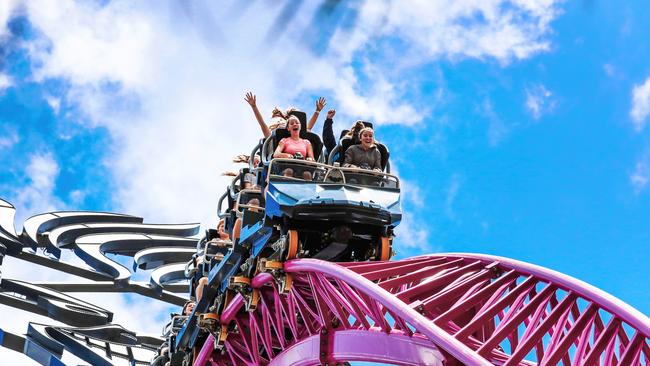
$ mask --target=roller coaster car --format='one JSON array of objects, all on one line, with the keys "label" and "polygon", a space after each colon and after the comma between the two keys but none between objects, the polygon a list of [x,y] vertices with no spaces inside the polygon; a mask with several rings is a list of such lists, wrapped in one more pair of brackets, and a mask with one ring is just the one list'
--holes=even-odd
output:
[{"label": "roller coaster car", "polygon": [[228,190],[228,208],[224,211],[222,207],[226,197],[222,197],[219,203],[219,216],[225,220],[225,229],[234,243],[239,243],[243,227],[244,228],[259,222],[261,223],[264,216],[264,197],[259,189],[243,189],[235,191],[232,184]]},{"label": "roller coaster car", "polygon": [[190,295],[194,296],[194,289],[201,277],[207,276],[211,268],[215,267],[225,256],[231,250],[233,243],[229,240],[222,240],[219,236],[218,230],[212,229],[207,229],[204,237],[199,240],[197,244],[197,251],[190,260],[186,264],[184,273],[186,278],[190,279],[192,283]]},{"label": "roller coaster car", "polygon": [[288,251],[300,256],[335,261],[366,260],[386,260],[390,258],[391,250],[390,246],[394,228],[401,220],[399,180],[391,174],[360,169],[334,167],[320,163],[287,159],[274,159],[269,163],[266,191],[266,226],[279,227],[282,234],[286,234]]},{"label": "roller coaster car", "polygon": [[150,363],[151,366],[163,366],[166,362],[171,361],[170,358],[179,358],[178,356],[174,357],[177,353],[175,347],[175,341],[178,333],[185,325],[189,317],[176,314],[171,314],[171,320],[163,327],[162,336],[167,340],[161,347],[161,349],[166,348],[165,353],[154,356],[154,357]]},{"label": "roller coaster car", "polygon": [[[225,222],[225,230],[231,238],[231,243],[228,247],[228,252],[223,255],[218,263],[210,269],[210,282],[219,288],[219,294],[234,285],[230,281],[231,277],[236,275],[240,277],[249,278],[255,273],[255,256],[260,252],[254,248],[262,248],[268,240],[272,229],[264,227],[264,197],[259,189],[242,189],[236,184],[239,179],[235,177],[226,194],[219,201],[219,215]],[[228,208],[223,205],[228,197]]]},{"label": "roller coaster car", "polygon": [[[389,174],[388,150],[384,145],[378,144],[382,157],[382,166],[387,172],[378,172],[353,168],[343,168],[326,165],[322,151],[323,145],[319,136],[306,130],[306,119],[303,112],[298,115],[302,125],[300,137],[311,141],[315,162],[293,159],[272,159],[273,152],[281,139],[290,135],[285,129],[276,129],[268,139],[254,150],[252,155],[260,150],[262,160],[260,177],[264,178],[265,204],[265,227],[273,227],[277,229],[272,236],[270,249],[284,248],[283,260],[300,256],[335,261],[362,260],[386,260],[390,258],[393,229],[401,220],[399,179]],[[342,159],[346,149],[355,142],[343,139],[335,149],[336,157]]]}]

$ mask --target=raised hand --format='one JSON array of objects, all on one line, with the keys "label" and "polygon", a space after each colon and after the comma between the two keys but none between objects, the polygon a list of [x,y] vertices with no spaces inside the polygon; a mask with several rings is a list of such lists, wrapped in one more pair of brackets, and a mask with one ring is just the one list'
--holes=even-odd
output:
[{"label": "raised hand", "polygon": [[330,109],[327,113],[327,119],[333,119],[333,116],[334,118],[336,111],[335,113],[335,109]]},{"label": "raised hand", "polygon": [[324,97],[320,97],[316,102],[316,111],[319,112],[323,109],[326,104],[326,100]]},{"label": "raised hand", "polygon": [[244,98],[247,103],[252,107],[256,107],[256,96],[251,92],[247,92],[245,98]]},{"label": "raised hand", "polygon": [[251,107],[253,112],[260,127],[265,138],[267,138],[272,134],[269,128],[266,124],[263,118],[256,105],[256,96],[251,92],[247,92],[244,99]]}]

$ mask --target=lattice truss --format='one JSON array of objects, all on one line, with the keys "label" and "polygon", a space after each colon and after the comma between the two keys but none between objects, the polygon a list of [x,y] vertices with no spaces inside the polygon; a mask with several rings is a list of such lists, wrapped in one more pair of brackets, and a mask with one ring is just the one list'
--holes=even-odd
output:
[{"label": "lattice truss", "polygon": [[522,262],[488,256],[451,254],[421,257],[394,262],[333,264],[309,259],[299,259],[285,263],[285,273],[293,278],[293,287],[286,293],[281,293],[272,275],[260,273],[251,283],[261,294],[259,303],[253,311],[242,311],[244,299],[237,296],[222,313],[221,323],[230,325],[227,337],[216,344],[207,341],[197,364],[300,365],[334,364],[353,360],[381,362],[408,365],[557,365],[647,365],[650,358],[648,318],[616,299],[591,286],[561,274]]}]

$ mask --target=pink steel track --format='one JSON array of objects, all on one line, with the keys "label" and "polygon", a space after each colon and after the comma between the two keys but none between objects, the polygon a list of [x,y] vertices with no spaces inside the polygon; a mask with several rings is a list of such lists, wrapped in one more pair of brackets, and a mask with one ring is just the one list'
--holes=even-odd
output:
[{"label": "pink steel track", "polygon": [[333,365],[346,361],[367,361],[403,365],[601,365],[650,365],[650,319],[619,300],[581,281],[541,267],[501,257],[469,254],[440,254],[387,262],[330,263],[312,259],[299,259],[285,263],[284,271],[293,276],[294,284],[287,294],[279,293],[276,279],[269,274],[256,275],[251,285],[260,290],[261,298],[255,311],[245,311],[243,298],[238,295],[221,314],[221,322],[232,327],[221,349],[215,349],[212,336],[208,339],[196,360],[196,365]]}]

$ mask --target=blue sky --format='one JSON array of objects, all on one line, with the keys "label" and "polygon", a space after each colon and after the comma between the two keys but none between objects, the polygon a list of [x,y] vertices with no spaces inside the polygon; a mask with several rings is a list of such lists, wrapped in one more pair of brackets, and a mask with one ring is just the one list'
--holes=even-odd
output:
[{"label": "blue sky", "polygon": [[405,219],[396,243],[399,257],[435,252],[474,252],[505,256],[548,267],[592,283],[649,315],[650,235],[650,133],[645,125],[650,119],[650,7],[643,1],[612,2],[592,1],[494,1],[486,2],[356,2],[341,4],[291,1],[267,4],[209,6],[204,4],[104,1],[97,3],[10,1],[0,14],[0,195],[17,205],[19,221],[31,214],[52,209],[112,210],[141,215],[149,222],[200,222],[213,227],[217,200],[225,182],[220,172],[235,169],[228,161],[235,154],[248,152],[259,133],[243,97],[245,90],[256,92],[263,115],[274,106],[296,105],[311,113],[315,98],[323,95],[337,112],[337,127],[343,128],[359,117],[376,122],[378,138],[390,147],[393,161],[404,184]]}]

